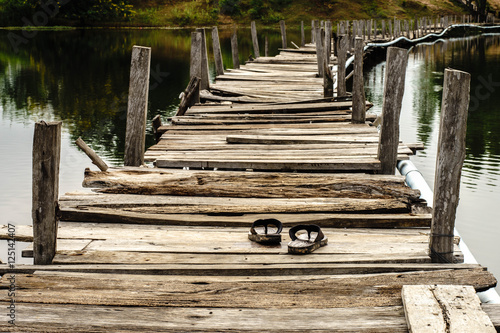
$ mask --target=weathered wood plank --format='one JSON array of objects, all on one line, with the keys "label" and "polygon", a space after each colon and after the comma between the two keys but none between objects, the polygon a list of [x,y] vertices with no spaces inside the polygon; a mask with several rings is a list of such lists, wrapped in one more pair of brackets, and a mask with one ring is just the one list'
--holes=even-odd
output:
[{"label": "weathered wood plank", "polygon": [[446,325],[441,307],[435,298],[433,293],[429,286],[419,285],[404,285],[402,288],[402,299],[405,311],[405,315],[409,331],[416,333],[443,333],[447,332]]},{"label": "weathered wood plank", "polygon": [[[84,333],[93,332],[97,333],[112,332],[145,332],[149,331],[160,332],[234,332],[236,327],[238,332],[261,333],[264,326],[267,332],[301,332],[312,331],[320,333],[333,332],[407,332],[401,307],[317,309],[301,309],[299,313],[296,309],[272,310],[252,309],[186,308],[169,308],[167,312],[164,308],[140,307],[100,307],[84,305],[20,304],[16,307],[19,318],[15,326],[8,324],[6,320],[0,323],[0,329],[5,332],[35,332],[58,333],[65,332]],[[3,302],[1,306],[6,307],[9,303]]]},{"label": "weathered wood plank", "polygon": [[404,184],[404,177],[400,176],[388,177],[373,175],[365,175],[333,174],[328,175],[318,174],[260,173],[218,171],[214,172],[190,171],[178,171],[150,172],[146,170],[99,172],[86,169],[83,186],[101,188],[99,192],[108,193],[163,195],[212,196],[239,197],[343,197],[370,198],[405,198],[410,202],[419,200],[420,191],[411,189]]}]

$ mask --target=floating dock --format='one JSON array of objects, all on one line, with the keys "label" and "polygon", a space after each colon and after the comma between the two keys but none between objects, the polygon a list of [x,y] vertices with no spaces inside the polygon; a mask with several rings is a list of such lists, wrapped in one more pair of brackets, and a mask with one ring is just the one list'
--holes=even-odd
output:
[{"label": "floating dock", "polygon": [[[6,294],[15,279],[15,325],[0,321],[0,330],[7,332],[394,332],[494,332],[500,328],[500,305],[481,304],[475,292],[495,287],[498,280],[480,264],[464,264],[458,237],[453,238],[453,263],[434,263],[429,254],[432,212],[417,190],[407,187],[404,176],[380,174],[379,134],[366,102],[366,121],[360,124],[351,123],[353,101],[349,97],[338,99],[324,97],[323,78],[318,78],[314,44],[283,51],[277,57],[262,57],[218,76],[215,83],[199,95],[206,103],[193,105],[181,115],[172,117],[168,125],[155,126],[159,141],[145,152],[144,160],[154,162],[155,167],[110,168],[105,171],[86,170],[83,185],[95,191],[68,193],[58,198],[57,250],[49,265],[1,265],[2,307],[7,310],[13,298]],[[297,224],[318,224],[329,239],[329,244],[308,255],[293,255],[287,253],[288,229]],[[249,228],[256,219],[277,218],[284,224],[283,239],[280,245],[262,245],[248,240]],[[423,146],[399,142],[397,149],[397,160],[406,160]],[[34,231],[31,226],[15,226],[16,241],[33,242]],[[25,249],[23,255],[36,257],[37,245]],[[3,226],[2,238],[11,239],[9,227]]]}]

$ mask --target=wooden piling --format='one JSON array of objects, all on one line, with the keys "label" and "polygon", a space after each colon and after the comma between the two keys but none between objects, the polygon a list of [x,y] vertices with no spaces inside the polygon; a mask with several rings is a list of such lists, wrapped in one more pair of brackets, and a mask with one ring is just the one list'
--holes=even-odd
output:
[{"label": "wooden piling", "polygon": [[188,85],[186,89],[183,94],[178,110],[175,116],[183,116],[188,109],[190,107],[194,105],[199,102],[200,96],[200,78],[196,76],[192,76]]},{"label": "wooden piling", "polygon": [[209,89],[209,72],[208,57],[205,30],[204,28],[200,28],[196,29],[196,31],[201,33],[201,73],[200,90],[204,90]]},{"label": "wooden piling", "polygon": [[304,23],[305,22],[301,21],[301,47],[304,47],[306,42],[305,43],[305,38]]},{"label": "wooden piling", "polygon": [[316,33],[315,20],[312,20],[311,23],[311,43],[315,43],[315,35]]},{"label": "wooden piling", "polygon": [[363,75],[363,54],[364,42],[362,38],[358,37],[355,40],[355,47],[354,70],[353,85],[352,92],[353,96],[352,109],[352,123],[364,123],[366,116],[366,104],[364,88]]},{"label": "wooden piling", "polygon": [[153,133],[155,137],[155,142],[158,143],[161,139],[163,132],[159,131],[159,129],[162,125],[162,122],[160,114],[157,114],[152,120],[152,125]]},{"label": "wooden piling", "polygon": [[235,28],[231,37],[232,59],[233,63],[233,67],[234,69],[238,69],[240,68],[239,57],[238,46],[237,35],[237,31]]},{"label": "wooden piling", "polygon": [[345,69],[346,63],[346,55],[348,42],[348,38],[344,35],[340,35],[337,40],[338,57],[337,74],[337,96],[340,97],[346,96],[346,67]]},{"label": "wooden piling", "polygon": [[254,52],[254,57],[259,59],[260,55],[258,40],[256,25],[255,21],[252,21],[251,24],[251,34]]},{"label": "wooden piling", "polygon": [[399,122],[405,83],[405,77],[408,58],[408,53],[406,49],[389,47],[387,51],[387,56],[384,83],[384,94],[382,110],[382,120],[378,151],[378,158],[381,163],[380,174],[394,175],[397,162],[397,152],[399,144]]},{"label": "wooden piling", "polygon": [[282,48],[285,49],[287,48],[286,28],[285,22],[284,20],[280,20],[281,37],[282,39]]},{"label": "wooden piling", "polygon": [[58,219],[59,171],[61,143],[61,122],[51,122],[47,123],[42,121],[35,124],[33,144],[32,177],[32,209],[33,231],[33,253],[35,265],[46,265],[51,264],[56,252],[57,241]]},{"label": "wooden piling", "polygon": [[224,73],[224,69],[222,55],[220,47],[220,43],[219,39],[218,28],[214,26],[211,33],[212,35],[213,49],[214,59],[215,65],[216,75],[223,75]]},{"label": "wooden piling", "polygon": [[91,159],[92,163],[98,167],[101,171],[105,171],[108,169],[108,165],[96,154],[94,150],[93,150],[85,143],[81,137],[79,137],[75,142],[78,147],[82,149],[87,156]]},{"label": "wooden piling", "polygon": [[322,37],[323,29],[317,26],[316,31],[315,39],[316,41],[316,52],[317,56],[318,72],[319,77],[323,77],[323,71],[324,51]]},{"label": "wooden piling", "polygon": [[270,56],[268,55],[269,49],[268,35],[266,33],[265,38],[265,44],[264,42],[265,46],[264,55],[266,57]]},{"label": "wooden piling", "polygon": [[[201,64],[202,58],[202,37],[200,32],[191,32],[191,42],[190,65],[190,78],[196,77],[201,80],[202,72]],[[200,85],[198,85],[197,90],[194,95],[194,99],[195,103],[200,103]]]},{"label": "wooden piling", "polygon": [[332,24],[329,20],[325,22],[325,32],[324,45],[325,59],[324,59],[327,65],[331,64],[330,63],[331,55],[332,44],[331,46],[332,32]]},{"label": "wooden piling", "polygon": [[147,112],[149,85],[150,70],[151,48],[148,47],[134,46],[132,52],[129,89],[128,106],[127,116],[124,161],[124,166],[141,166],[144,162],[145,139]]},{"label": "wooden piling", "polygon": [[432,262],[453,262],[453,247],[455,220],[459,197],[461,171],[465,156],[465,143],[470,87],[470,74],[465,72],[446,68],[444,78],[440,128],[437,155],[434,190],[433,213],[429,247]]}]

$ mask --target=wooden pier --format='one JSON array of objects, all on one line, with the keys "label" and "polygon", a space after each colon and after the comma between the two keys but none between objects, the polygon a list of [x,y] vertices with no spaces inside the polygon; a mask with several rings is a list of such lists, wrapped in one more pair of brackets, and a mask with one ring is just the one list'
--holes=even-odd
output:
[{"label": "wooden pier", "polygon": [[[170,119],[169,125],[155,126],[159,141],[145,152],[144,161],[154,162],[155,168],[129,166],[98,171],[85,170],[83,186],[94,190],[66,193],[58,199],[57,250],[50,264],[1,266],[2,306],[8,310],[12,298],[6,294],[15,278],[15,327],[5,320],[0,323],[1,332],[380,332],[494,332],[500,328],[500,305],[481,304],[475,293],[497,286],[495,277],[479,264],[464,264],[458,237],[452,238],[452,263],[435,263],[428,252],[433,213],[418,191],[407,187],[404,176],[383,174],[379,151],[379,134],[368,102],[364,103],[366,118],[363,123],[352,123],[352,97],[324,97],[323,77],[319,77],[314,44],[308,44],[298,49],[284,50],[277,57],[262,57],[218,76],[208,89],[199,91],[203,104],[193,105]],[[329,244],[308,255],[287,254],[288,228],[298,224],[318,224],[329,239]],[[283,239],[280,245],[264,245],[249,241],[248,234],[252,221],[264,218],[276,218],[284,223]],[[23,252],[25,256],[34,256],[40,250],[31,226],[15,226],[15,240],[36,243]],[[396,158],[403,161],[424,147],[395,141]],[[9,229],[4,225],[0,237],[9,240]],[[201,80],[195,80],[193,86],[198,88]],[[332,56],[330,65],[338,60]]]}]

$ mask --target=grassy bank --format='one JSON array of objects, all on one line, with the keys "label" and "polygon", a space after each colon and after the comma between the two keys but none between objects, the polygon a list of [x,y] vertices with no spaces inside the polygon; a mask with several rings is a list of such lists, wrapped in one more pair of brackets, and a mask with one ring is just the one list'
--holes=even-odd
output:
[{"label": "grassy bank", "polygon": [[[309,22],[313,19],[328,19],[333,21],[349,19],[363,19],[413,18],[417,16],[460,15],[468,13],[458,0],[264,0],[150,0],[142,1],[138,0],[122,1],[113,0],[87,1],[85,8],[75,6],[66,0],[67,4],[62,1],[60,9],[51,11],[40,6],[40,2],[27,6],[27,1],[15,0],[0,0],[0,25],[24,26],[30,23],[39,26],[115,26],[176,27],[222,25],[246,25],[252,20],[258,21],[260,25],[274,25],[282,18],[292,25],[301,21]],[[43,13],[47,14],[47,21],[43,20]]]}]

